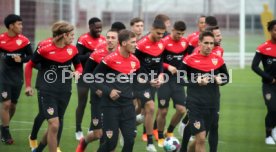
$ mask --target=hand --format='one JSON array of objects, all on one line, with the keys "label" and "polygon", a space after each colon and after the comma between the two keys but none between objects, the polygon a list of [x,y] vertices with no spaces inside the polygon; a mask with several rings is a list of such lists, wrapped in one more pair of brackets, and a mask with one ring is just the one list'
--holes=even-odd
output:
[{"label": "hand", "polygon": [[82,74],[77,71],[71,73],[74,75],[72,76],[76,79],[74,80],[78,80],[80,77],[80,75]]},{"label": "hand", "polygon": [[102,91],[98,89],[97,89],[95,93],[96,93],[97,96],[101,97],[102,95]]},{"label": "hand", "polygon": [[221,76],[218,75],[214,77],[217,84],[220,85],[222,84],[222,80]]},{"label": "hand", "polygon": [[272,84],[276,83],[276,81],[274,77],[271,83]]},{"label": "hand", "polygon": [[19,55],[15,55],[11,57],[13,58],[15,62],[20,63],[22,60],[20,56]]},{"label": "hand", "polygon": [[168,66],[168,71],[170,71],[172,75],[176,74],[178,72],[177,68],[171,65]]},{"label": "hand", "polygon": [[30,87],[26,87],[25,90],[25,94],[28,96],[33,96],[34,93],[32,88]]},{"label": "hand", "polygon": [[208,76],[204,77],[202,76],[198,76],[197,81],[200,86],[207,85],[209,82],[210,78]]},{"label": "hand", "polygon": [[110,97],[113,101],[117,100],[120,96],[119,93],[120,95],[121,91],[114,89],[112,89],[112,90],[109,96],[110,96]]}]

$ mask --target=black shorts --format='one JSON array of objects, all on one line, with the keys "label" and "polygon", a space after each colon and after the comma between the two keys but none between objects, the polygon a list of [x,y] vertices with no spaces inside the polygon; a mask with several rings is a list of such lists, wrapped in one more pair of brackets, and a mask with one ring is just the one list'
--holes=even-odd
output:
[{"label": "black shorts", "polygon": [[6,101],[11,100],[12,103],[17,104],[18,100],[19,97],[21,92],[22,86],[23,84],[18,85],[14,85],[2,83],[1,85],[0,83],[0,94],[1,92],[0,102],[2,102]]},{"label": "black shorts", "polygon": [[167,108],[169,107],[169,103],[170,99],[172,99],[175,107],[175,105],[180,105],[185,106],[186,104],[185,100],[186,102],[184,87],[182,85],[175,83],[177,82],[172,81],[168,81],[168,82],[163,84],[158,90],[157,92],[158,96],[158,108]]},{"label": "black shorts", "polygon": [[112,140],[112,138],[116,140],[118,139],[118,133],[119,129],[126,134],[127,134],[128,137],[134,138],[136,134],[135,132],[136,126],[136,116],[135,109],[133,104],[131,104],[131,105],[119,107],[111,106],[107,107],[103,107],[103,129],[104,137],[107,137]]},{"label": "black shorts", "polygon": [[272,111],[276,111],[276,85],[268,84],[263,84],[262,87],[263,95],[265,102],[266,105],[268,110]]},{"label": "black shorts", "polygon": [[156,88],[154,88],[150,86],[146,89],[141,89],[141,90],[136,88],[134,92],[134,94],[135,98],[136,98],[140,99],[141,103],[141,106],[143,109],[146,103],[147,102],[151,100],[155,101],[154,100],[155,96]]},{"label": "black shorts", "polygon": [[219,116],[219,112],[218,109],[200,109],[197,107],[195,107],[191,108],[190,106],[189,111],[189,121],[191,128],[191,134],[194,135],[195,135],[203,131],[206,131],[207,135],[209,131],[211,126],[215,126],[218,125]]},{"label": "black shorts", "polygon": [[47,120],[56,117],[63,118],[65,112],[70,100],[71,94],[70,92],[66,93],[56,93],[48,92],[40,90],[40,91],[38,99],[39,105],[41,105],[41,108],[38,108],[42,110],[43,111],[40,111]]},{"label": "black shorts", "polygon": [[101,129],[102,127],[102,112],[101,101],[101,97],[99,97],[99,96],[95,94],[97,93],[91,91],[91,116],[92,120],[91,121],[93,125],[92,126],[93,131],[95,129]]}]

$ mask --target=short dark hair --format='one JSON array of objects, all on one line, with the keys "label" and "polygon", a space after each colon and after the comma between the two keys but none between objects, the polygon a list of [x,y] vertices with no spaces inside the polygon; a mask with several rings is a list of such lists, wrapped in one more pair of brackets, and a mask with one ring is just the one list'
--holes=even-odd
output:
[{"label": "short dark hair", "polygon": [[217,26],[218,25],[217,20],[214,16],[207,16],[205,19],[205,24],[206,22],[207,26]]},{"label": "short dark hair", "polygon": [[209,36],[214,38],[214,36],[212,32],[208,31],[205,31],[201,32],[199,36],[199,40],[202,41],[204,37],[205,37]]},{"label": "short dark hair", "polygon": [[158,19],[154,20],[154,21],[152,25],[153,28],[156,29],[162,29],[166,30],[166,28],[165,23],[161,20]]},{"label": "short dark hair", "polygon": [[213,30],[215,30],[219,29],[219,26],[210,26],[206,28],[205,31],[213,32]]},{"label": "short dark hair", "polygon": [[112,23],[111,28],[111,29],[116,30],[119,32],[124,29],[126,29],[126,26],[121,22],[117,22],[119,21]]},{"label": "short dark hair", "polygon": [[154,20],[162,20],[164,22],[168,20],[170,20],[170,19],[167,15],[163,14],[160,14],[156,15],[156,16]]},{"label": "short dark hair", "polygon": [[97,22],[101,22],[101,20],[99,18],[95,17],[94,17],[90,19],[88,23],[88,25],[95,24]]},{"label": "short dark hair", "polygon": [[276,26],[276,20],[273,20],[269,21],[267,25],[267,29],[268,31],[272,31],[274,26],[275,24]]},{"label": "short dark hair", "polygon": [[13,14],[9,14],[9,15],[5,17],[4,22],[5,25],[8,30],[9,26],[9,25],[14,23],[18,21],[22,21],[22,19],[19,15]]},{"label": "short dark hair", "polygon": [[120,31],[118,37],[120,46],[121,44],[122,46],[122,42],[125,41],[126,41],[132,38],[135,38],[136,36],[132,31],[126,30],[124,29]]},{"label": "short dark hair", "polygon": [[130,24],[130,26],[132,26],[136,23],[139,22],[144,22],[144,20],[138,17],[134,17],[136,18],[131,19]]},{"label": "short dark hair", "polygon": [[174,29],[180,31],[185,31],[186,30],[186,26],[185,22],[181,21],[176,21],[174,24]]}]

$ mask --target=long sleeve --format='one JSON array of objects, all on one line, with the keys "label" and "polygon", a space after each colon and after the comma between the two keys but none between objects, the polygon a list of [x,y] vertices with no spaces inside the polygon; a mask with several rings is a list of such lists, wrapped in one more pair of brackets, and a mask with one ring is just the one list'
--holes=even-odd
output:
[{"label": "long sleeve", "polygon": [[26,87],[31,87],[32,72],[32,69],[35,65],[32,61],[31,59],[26,65],[25,68],[25,77]]},{"label": "long sleeve", "polygon": [[95,86],[95,88],[102,90],[103,94],[109,96],[111,92],[112,88],[108,87],[106,84],[105,75],[107,74],[109,66],[108,68],[107,65],[103,62],[101,62],[96,68],[93,73],[93,74],[95,77],[94,83],[93,83]]},{"label": "long sleeve", "polygon": [[251,67],[253,71],[263,78],[266,82],[271,82],[273,81],[273,77],[267,73],[262,70],[259,66],[260,63],[262,59],[262,54],[261,54],[257,52],[256,53],[253,59]]},{"label": "long sleeve", "polygon": [[25,49],[26,55],[22,57],[22,62],[24,63],[28,62],[31,58],[33,54],[33,52],[30,44],[29,43],[26,47],[25,45],[24,51]]}]

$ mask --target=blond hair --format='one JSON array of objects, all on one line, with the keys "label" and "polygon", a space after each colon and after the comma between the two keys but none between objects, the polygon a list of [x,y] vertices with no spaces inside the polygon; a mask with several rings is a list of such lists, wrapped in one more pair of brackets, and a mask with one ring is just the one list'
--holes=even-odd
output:
[{"label": "blond hair", "polygon": [[74,30],[74,26],[69,23],[70,22],[62,21],[59,21],[55,22],[52,26],[52,31],[53,37],[59,36],[65,33],[66,33],[70,32]]}]

